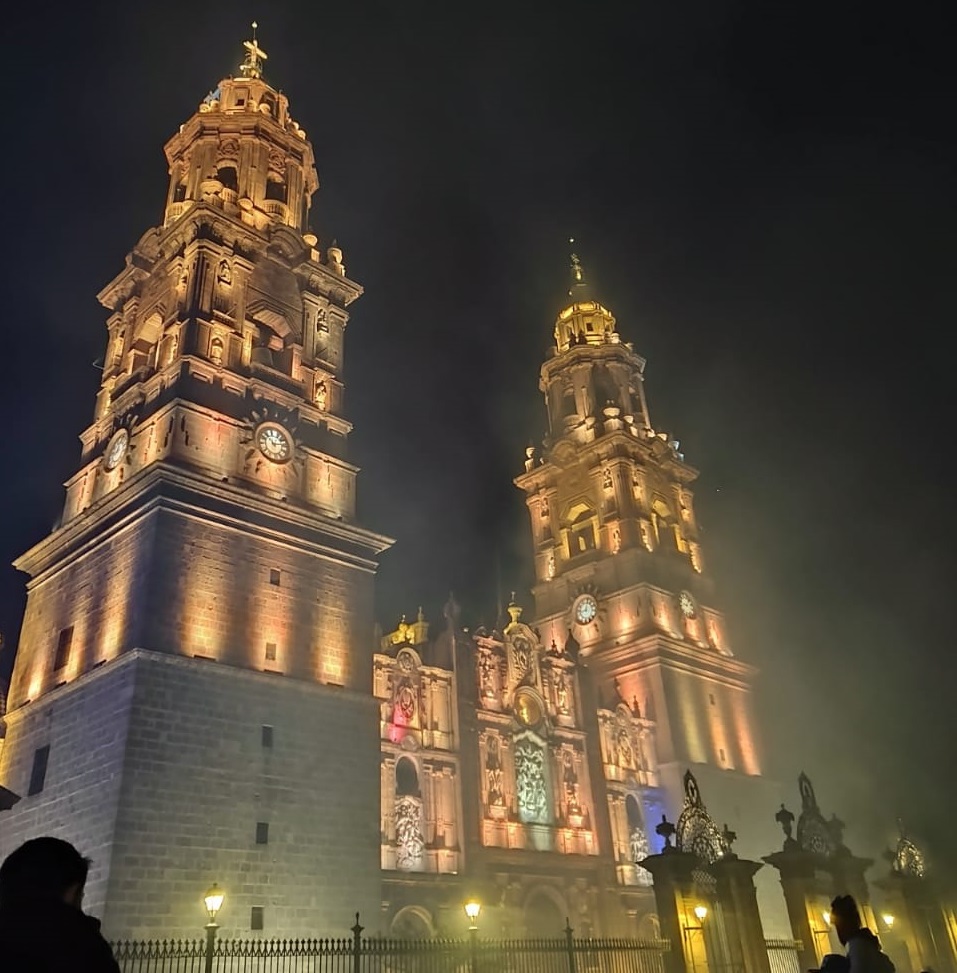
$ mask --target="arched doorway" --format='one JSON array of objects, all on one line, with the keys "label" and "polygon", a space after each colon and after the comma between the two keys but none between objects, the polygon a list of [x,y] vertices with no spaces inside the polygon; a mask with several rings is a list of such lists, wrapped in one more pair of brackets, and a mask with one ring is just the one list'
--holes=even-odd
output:
[{"label": "arched doorway", "polygon": [[433,937],[435,933],[431,917],[427,910],[419,906],[406,906],[397,912],[390,925],[390,934],[396,938],[407,939],[423,939]]},{"label": "arched doorway", "polygon": [[638,938],[645,941],[657,941],[661,938],[659,921],[657,915],[652,912],[641,917],[638,924]]},{"label": "arched doorway", "polygon": [[563,934],[568,910],[560,903],[558,895],[550,890],[538,889],[530,894],[525,904],[524,917],[527,936],[534,938],[553,938]]}]

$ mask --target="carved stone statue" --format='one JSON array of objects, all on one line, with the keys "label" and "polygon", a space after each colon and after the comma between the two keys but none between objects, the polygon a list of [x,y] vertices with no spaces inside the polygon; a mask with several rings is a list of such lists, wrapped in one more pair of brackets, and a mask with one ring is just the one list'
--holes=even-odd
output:
[{"label": "carved stone statue", "polygon": [[403,870],[417,870],[422,867],[424,856],[425,844],[421,829],[421,802],[413,796],[401,796],[395,802],[394,814],[396,843],[396,867]]},{"label": "carved stone statue", "polygon": [[563,755],[563,766],[562,777],[567,805],[570,813],[580,813],[579,798],[579,784],[577,774],[575,770],[572,754],[566,750]]},{"label": "carved stone statue", "polygon": [[785,841],[784,846],[785,850],[789,850],[797,844],[793,837],[793,827],[795,819],[794,814],[787,809],[782,802],[779,811],[775,814],[775,819],[781,826],[785,836]]},{"label": "carved stone statue", "polygon": [[492,654],[486,651],[480,651],[478,659],[479,677],[480,689],[481,695],[487,698],[493,698],[495,695],[494,682],[494,676],[496,664]]},{"label": "carved stone statue", "polygon": [[557,682],[556,693],[556,698],[559,712],[563,714],[568,714],[569,710],[568,705],[568,690],[567,681],[564,674],[559,674]]},{"label": "carved stone statue", "polygon": [[316,384],[314,396],[314,400],[316,405],[321,411],[325,411],[327,406],[327,387],[324,380],[319,380]]},{"label": "carved stone statue", "polygon": [[548,823],[549,811],[545,772],[545,756],[543,750],[527,739],[522,739],[515,748],[516,785],[520,818],[524,821],[543,823]]},{"label": "carved stone statue", "polygon": [[488,737],[486,763],[486,775],[488,802],[490,806],[497,806],[501,807],[505,805],[505,801],[503,785],[501,760],[498,739],[493,735]]}]

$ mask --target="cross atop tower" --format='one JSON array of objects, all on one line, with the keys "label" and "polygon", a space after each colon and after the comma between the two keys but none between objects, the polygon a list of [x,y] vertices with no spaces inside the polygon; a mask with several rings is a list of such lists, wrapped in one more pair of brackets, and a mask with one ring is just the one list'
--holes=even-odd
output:
[{"label": "cross atop tower", "polygon": [[[568,296],[574,299],[579,300],[587,299],[586,294],[587,283],[582,265],[579,256],[573,250],[570,254],[570,288],[568,292]],[[575,241],[573,237],[568,240],[570,247],[574,247]]]},{"label": "cross atop tower", "polygon": [[269,57],[266,53],[258,44],[256,33],[258,25],[254,20],[251,25],[253,32],[252,40],[242,42],[246,52],[246,58],[240,67],[240,71],[244,77],[258,79],[262,77],[262,70],[263,62]]}]

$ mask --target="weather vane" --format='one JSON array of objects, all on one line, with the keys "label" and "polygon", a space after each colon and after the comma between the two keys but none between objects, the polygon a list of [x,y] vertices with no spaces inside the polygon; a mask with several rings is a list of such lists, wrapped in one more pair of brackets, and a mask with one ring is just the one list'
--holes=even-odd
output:
[{"label": "weather vane", "polygon": [[254,20],[251,25],[253,31],[252,40],[242,42],[247,54],[240,70],[244,77],[258,79],[262,77],[262,70],[263,62],[269,57],[266,53],[258,44],[256,33],[259,24]]}]

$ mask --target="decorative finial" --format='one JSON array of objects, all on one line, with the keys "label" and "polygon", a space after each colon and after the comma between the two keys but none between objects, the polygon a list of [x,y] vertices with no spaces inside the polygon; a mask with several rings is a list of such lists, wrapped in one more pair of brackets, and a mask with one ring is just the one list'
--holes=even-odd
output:
[{"label": "decorative finial", "polygon": [[656,833],[664,839],[664,846],[661,853],[675,852],[675,846],[671,843],[677,829],[674,824],[668,820],[663,812],[661,821],[655,828]]},{"label": "decorative finial", "polygon": [[246,52],[246,57],[240,68],[240,72],[244,77],[258,79],[262,77],[263,62],[269,57],[266,53],[258,44],[256,33],[258,26],[257,22],[252,21],[252,40],[242,42]]},{"label": "decorative finial", "polygon": [[[570,288],[567,296],[575,298],[577,289],[580,295],[587,286],[583,268],[578,254],[573,249],[570,253]],[[575,239],[570,236],[569,241],[570,247],[574,247]]]}]

